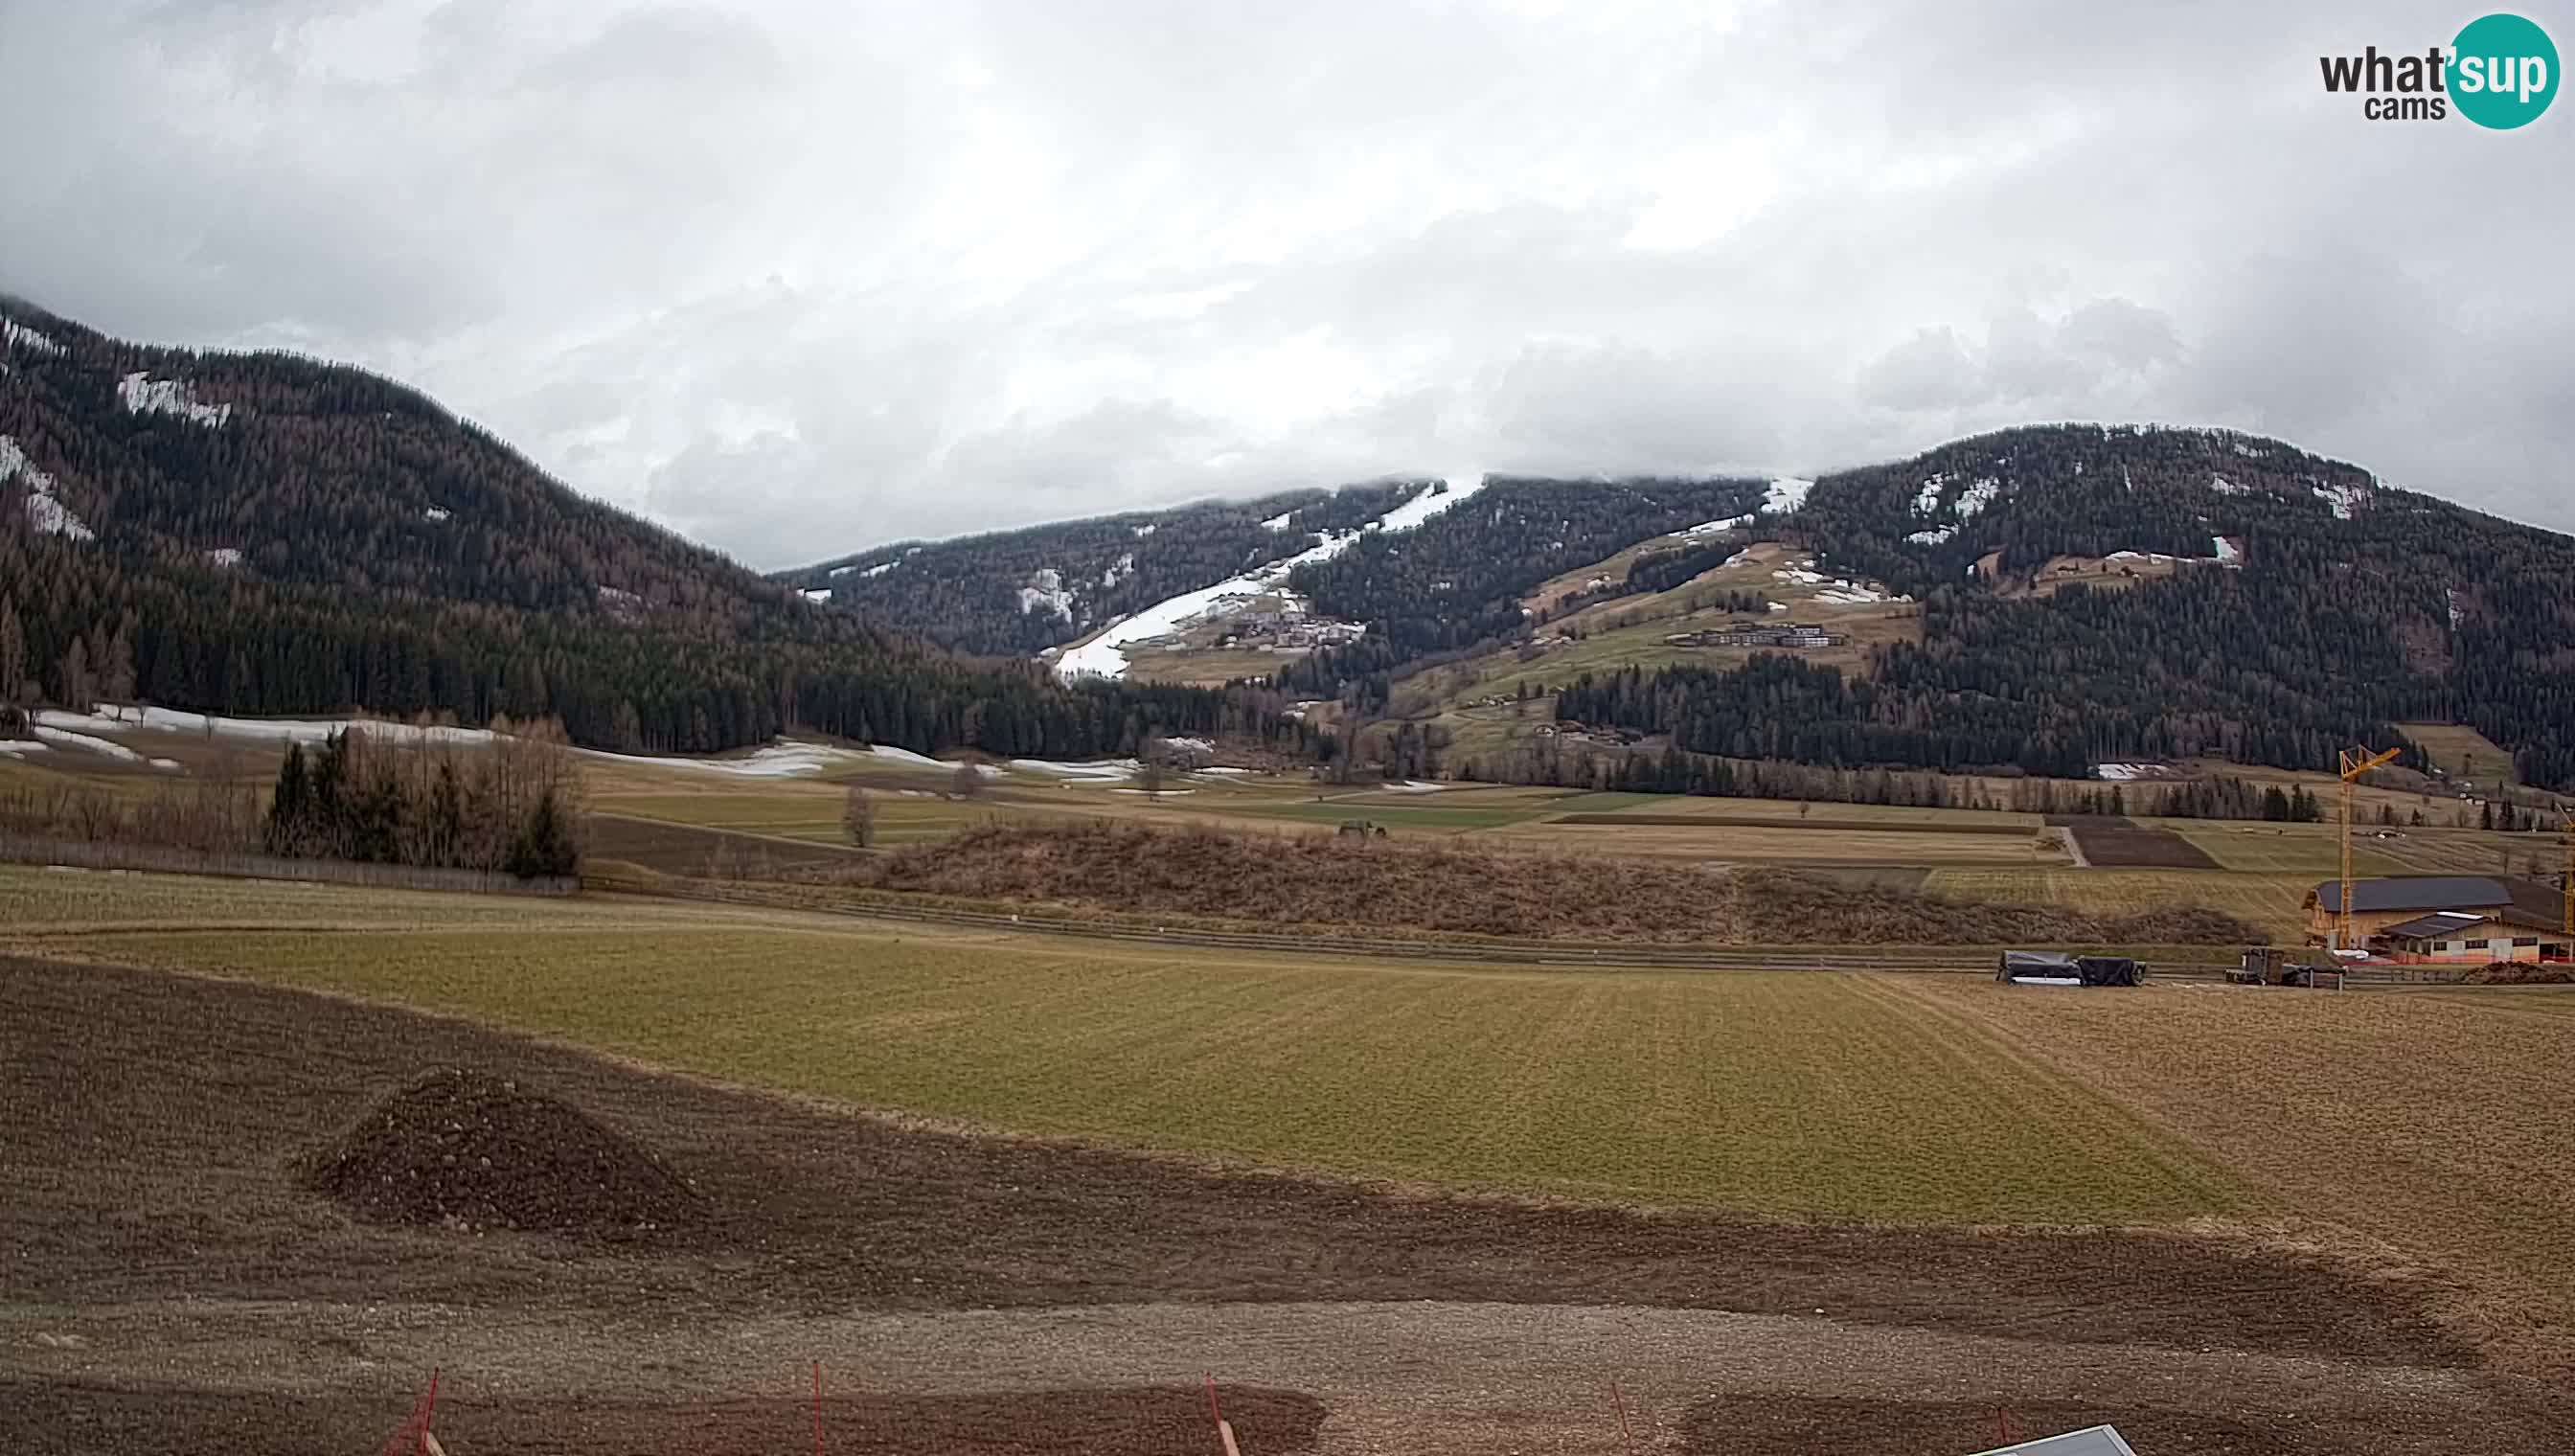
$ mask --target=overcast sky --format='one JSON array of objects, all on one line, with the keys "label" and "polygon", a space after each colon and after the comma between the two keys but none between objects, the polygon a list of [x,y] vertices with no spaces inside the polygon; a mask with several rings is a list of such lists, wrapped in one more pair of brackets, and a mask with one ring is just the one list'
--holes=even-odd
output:
[{"label": "overcast sky", "polygon": [[[2511,134],[2450,123],[2374,123],[2319,84],[2319,52],[2423,51],[2479,12],[2413,4],[1564,5],[1063,0],[865,4],[851,0],[0,0],[9,121],[0,286],[112,333],[166,343],[301,347],[410,380],[513,440],[571,484],[770,568],[886,542],[1398,472],[1824,471],[2013,422],[2084,419],[2225,425],[2270,433],[2487,510],[2575,530],[2575,102]],[[2525,8],[2575,56],[2575,9]]]}]

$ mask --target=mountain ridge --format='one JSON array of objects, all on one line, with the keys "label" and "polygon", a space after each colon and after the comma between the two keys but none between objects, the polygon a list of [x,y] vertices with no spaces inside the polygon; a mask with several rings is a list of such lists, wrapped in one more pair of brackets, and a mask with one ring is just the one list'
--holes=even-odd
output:
[{"label": "mountain ridge", "polygon": [[1140,687],[1071,692],[1029,663],[971,660],[812,603],[713,550],[569,489],[492,434],[409,388],[353,367],[282,353],[231,354],[134,345],[16,300],[0,302],[0,637],[13,645],[2,695],[71,703],[122,696],[233,715],[299,715],[347,710],[560,719],[577,742],[614,748],[704,752],[766,741],[792,726],[926,751],[961,746],[1046,757],[1125,751],[1151,727],[1207,732],[1228,721],[1214,696]]}]

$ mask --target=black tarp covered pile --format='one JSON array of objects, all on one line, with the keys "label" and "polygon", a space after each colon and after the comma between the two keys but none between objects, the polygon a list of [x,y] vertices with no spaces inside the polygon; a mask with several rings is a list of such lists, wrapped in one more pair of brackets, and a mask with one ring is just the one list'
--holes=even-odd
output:
[{"label": "black tarp covered pile", "polygon": [[2045,985],[2089,986],[2135,986],[2143,983],[2145,968],[2133,958],[2101,956],[2080,956],[2059,952],[2032,951],[2005,951],[1999,957],[1997,979],[2005,982]]}]

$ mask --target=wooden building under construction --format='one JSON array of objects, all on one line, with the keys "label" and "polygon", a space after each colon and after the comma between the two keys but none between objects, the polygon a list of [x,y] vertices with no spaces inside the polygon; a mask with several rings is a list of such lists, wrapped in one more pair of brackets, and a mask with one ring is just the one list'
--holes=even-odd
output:
[{"label": "wooden building under construction", "polygon": [[[2480,876],[2402,876],[2353,881],[2353,918],[2357,939],[2374,953],[2401,963],[2420,963],[2561,960],[2575,957],[2564,922],[2564,898],[2559,887],[2526,879]],[[2304,897],[2310,946],[2331,944],[2341,906],[2341,882],[2321,881]]]}]

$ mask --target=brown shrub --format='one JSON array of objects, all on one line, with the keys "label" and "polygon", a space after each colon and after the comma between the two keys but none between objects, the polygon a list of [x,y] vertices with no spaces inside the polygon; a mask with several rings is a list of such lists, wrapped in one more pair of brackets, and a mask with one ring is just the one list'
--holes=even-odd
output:
[{"label": "brown shrub", "polygon": [[2177,906],[2123,916],[2102,916],[2064,907],[1954,901],[1883,887],[1850,888],[1804,874],[1768,869],[1707,870],[1664,862],[1510,852],[1438,842],[1372,840],[1329,834],[1249,834],[1092,821],[1044,828],[993,823],[898,851],[852,873],[853,881],[887,889],[974,899],[1056,903],[1138,913],[1529,937],[1606,938],[1758,944],[2248,943],[2261,938],[2254,928],[2216,910]]}]

